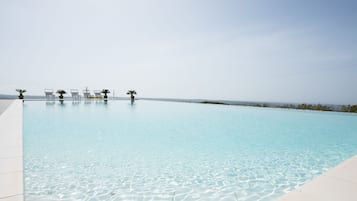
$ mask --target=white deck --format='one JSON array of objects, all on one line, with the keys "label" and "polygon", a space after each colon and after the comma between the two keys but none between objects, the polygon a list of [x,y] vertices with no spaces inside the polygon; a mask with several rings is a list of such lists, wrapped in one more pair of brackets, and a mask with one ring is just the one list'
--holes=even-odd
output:
[{"label": "white deck", "polygon": [[357,155],[348,160],[308,183],[304,185],[296,190],[289,193],[277,200],[279,201],[330,201],[357,201]]},{"label": "white deck", "polygon": [[0,100],[0,116],[2,114],[13,101],[14,100]]},{"label": "white deck", "polygon": [[22,139],[23,105],[21,100],[0,100],[0,201],[23,201],[24,199],[23,190],[24,192],[23,183],[23,141]]}]

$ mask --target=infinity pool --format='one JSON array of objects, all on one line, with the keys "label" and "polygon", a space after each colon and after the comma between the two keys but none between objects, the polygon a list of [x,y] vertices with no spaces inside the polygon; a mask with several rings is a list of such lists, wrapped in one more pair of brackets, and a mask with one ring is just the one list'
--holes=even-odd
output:
[{"label": "infinity pool", "polygon": [[209,201],[226,200],[273,200],[307,182],[357,153],[357,115],[331,112],[323,112],[217,105],[148,101],[138,101],[133,105],[126,101],[112,101],[105,104],[101,102],[79,103],[65,102],[63,106],[58,103],[51,104],[44,102],[25,102],[24,110],[25,195],[27,201],[78,200],[82,201],[157,200],[177,201],[182,200],[205,200]]}]

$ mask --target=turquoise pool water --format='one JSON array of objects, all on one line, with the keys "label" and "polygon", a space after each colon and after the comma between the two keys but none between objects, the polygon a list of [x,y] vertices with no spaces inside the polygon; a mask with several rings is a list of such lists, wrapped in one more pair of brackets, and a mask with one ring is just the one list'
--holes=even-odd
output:
[{"label": "turquoise pool water", "polygon": [[79,200],[97,201],[108,200],[165,200],[170,201],[189,200],[273,200],[303,184],[357,153],[357,115],[338,113],[217,105],[148,101],[138,101],[133,105],[126,101],[112,101],[107,104],[99,102],[72,104],[72,102],[49,104],[42,102],[25,102],[24,109],[25,194],[26,201]]}]

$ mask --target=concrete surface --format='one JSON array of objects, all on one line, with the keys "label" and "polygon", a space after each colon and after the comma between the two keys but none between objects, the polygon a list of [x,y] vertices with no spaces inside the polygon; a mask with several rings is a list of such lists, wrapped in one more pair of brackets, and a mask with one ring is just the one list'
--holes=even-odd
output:
[{"label": "concrete surface", "polygon": [[294,191],[290,192],[278,199],[278,201],[357,201],[357,155],[356,155],[341,164],[315,179],[299,188]]},{"label": "concrete surface", "polygon": [[12,100],[0,100],[0,115],[4,112],[9,105],[14,101]]},{"label": "concrete surface", "polygon": [[23,119],[23,104],[21,100],[0,100],[0,201],[23,201],[24,199],[23,190],[24,192],[23,173],[23,141],[22,137]]}]

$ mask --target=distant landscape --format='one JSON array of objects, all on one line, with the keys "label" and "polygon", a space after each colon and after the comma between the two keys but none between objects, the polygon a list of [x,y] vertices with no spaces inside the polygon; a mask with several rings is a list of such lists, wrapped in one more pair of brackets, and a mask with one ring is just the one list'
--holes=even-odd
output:
[{"label": "distant landscape", "polygon": [[[357,105],[346,105],[324,104],[318,104],[296,103],[286,103],[264,102],[242,101],[220,100],[195,99],[186,99],[164,98],[148,98],[142,97],[136,99],[141,100],[165,101],[178,102],[196,103],[207,104],[231,105],[244,106],[262,107],[277,108],[295,109],[306,110],[329,111],[340,112],[344,112],[357,113]],[[45,96],[39,96],[29,95],[25,96],[25,100],[45,100]],[[18,99],[17,95],[10,95],[0,94],[0,99]],[[129,100],[129,97],[111,97],[110,100]],[[71,100],[71,97],[67,96],[69,97],[65,97],[66,100]]]}]

